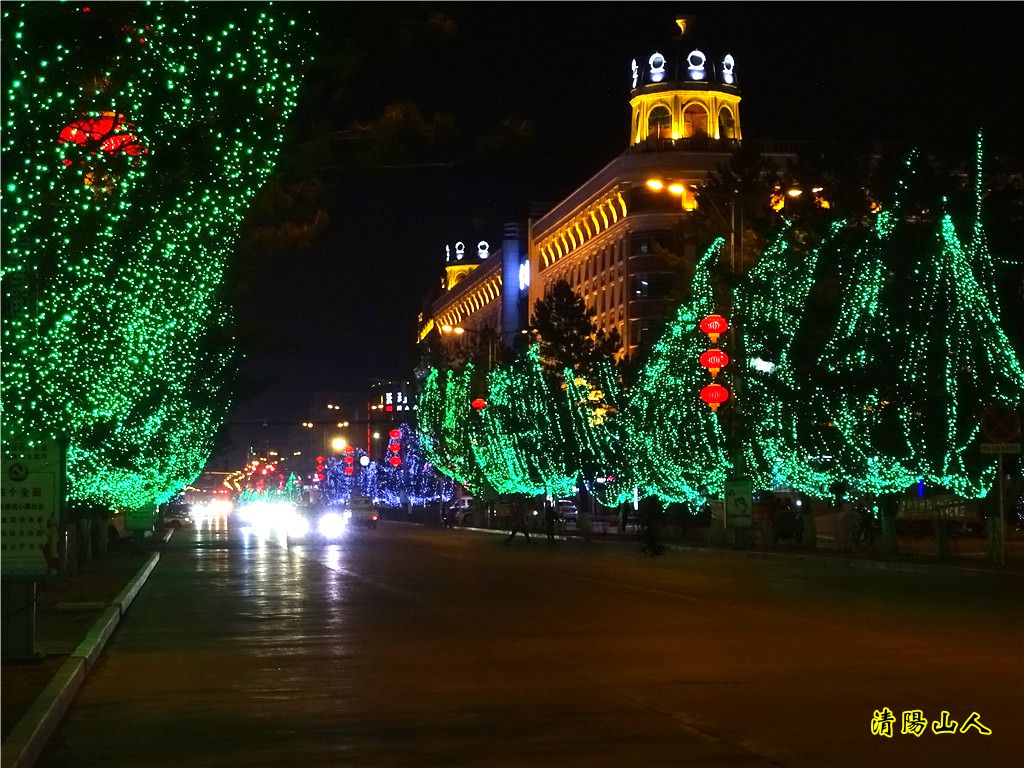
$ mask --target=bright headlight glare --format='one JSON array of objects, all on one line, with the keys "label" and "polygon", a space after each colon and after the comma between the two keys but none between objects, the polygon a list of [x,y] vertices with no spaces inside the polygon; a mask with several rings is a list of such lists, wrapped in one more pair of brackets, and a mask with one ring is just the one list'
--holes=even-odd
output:
[{"label": "bright headlight glare", "polygon": [[319,521],[319,531],[322,536],[329,538],[333,538],[339,536],[343,533],[345,525],[345,518],[339,513],[330,512],[324,514]]},{"label": "bright headlight glare", "polygon": [[289,520],[288,529],[288,535],[292,537],[301,537],[307,534],[309,530],[309,524],[307,520],[300,515],[295,515]]}]

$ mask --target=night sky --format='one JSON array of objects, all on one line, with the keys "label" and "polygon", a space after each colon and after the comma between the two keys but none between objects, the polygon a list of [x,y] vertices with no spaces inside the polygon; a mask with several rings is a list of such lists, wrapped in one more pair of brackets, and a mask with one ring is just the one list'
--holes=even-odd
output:
[{"label": "night sky", "polygon": [[[261,330],[242,369],[246,383],[231,420],[300,421],[313,391],[359,389],[374,377],[411,378],[418,313],[443,272],[444,245],[488,239],[497,248],[503,222],[525,219],[531,204],[550,205],[563,198],[626,148],[629,120],[630,61],[641,62],[679,36],[675,16],[692,16],[692,39],[716,59],[729,52],[736,58],[744,137],[756,139],[861,139],[952,143],[970,154],[975,130],[984,125],[994,151],[1018,153],[1022,67],[1014,4],[956,3],[716,3],[487,3],[288,3],[289,7],[308,7],[321,36],[311,47],[318,54],[292,125],[286,153],[314,154],[313,173],[329,186],[322,202],[330,222],[314,243],[253,267],[252,288],[237,307],[241,323]],[[411,105],[427,127],[408,142],[401,133],[376,141],[371,127],[394,104]],[[249,429],[233,429],[237,449],[253,439]],[[331,152],[309,151],[315,137],[326,136]]]}]

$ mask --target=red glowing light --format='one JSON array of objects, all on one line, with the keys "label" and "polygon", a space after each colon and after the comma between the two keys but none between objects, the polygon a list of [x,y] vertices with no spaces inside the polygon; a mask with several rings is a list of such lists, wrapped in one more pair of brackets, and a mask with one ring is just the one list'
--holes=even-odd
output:
[{"label": "red glowing light", "polygon": [[392,452],[396,453],[400,451],[401,449],[401,445],[397,443],[393,443],[389,445],[389,450]]},{"label": "red glowing light", "polygon": [[65,126],[60,132],[58,143],[72,143],[82,145],[99,143],[99,149],[108,154],[123,153],[133,157],[148,154],[149,150],[141,142],[137,135],[130,131],[131,123],[126,122],[123,115],[112,112],[105,112],[99,117],[82,117]]},{"label": "red glowing light", "polygon": [[486,401],[482,398],[475,398],[471,403],[471,407],[476,410],[479,411],[483,410],[486,406]]},{"label": "red glowing light", "polygon": [[324,457],[322,456],[318,456],[314,459],[318,464],[322,464],[324,461]]},{"label": "red glowing light", "polygon": [[389,433],[389,437],[396,440],[401,437],[401,431],[398,429],[392,429]]},{"label": "red glowing light", "polygon": [[389,462],[391,466],[396,467],[401,465],[402,461],[400,457],[396,455],[389,457]]},{"label": "red glowing light", "polygon": [[711,407],[712,411],[717,411],[718,406],[728,400],[729,396],[729,390],[717,383],[713,383],[704,387],[701,391],[700,395],[702,400]]},{"label": "red glowing light", "polygon": [[392,405],[388,405],[386,406],[385,407],[385,411],[388,412],[392,412],[394,409]]},{"label": "red glowing light", "polygon": [[347,464],[353,464],[354,462],[354,457],[352,456],[345,456],[344,459],[344,463]]},{"label": "red glowing light", "polygon": [[729,327],[728,322],[725,318],[719,315],[709,315],[702,320],[699,327],[701,331],[707,334],[713,343],[717,343],[719,336],[727,331]]},{"label": "red glowing light", "polygon": [[344,469],[344,474],[350,476],[354,474],[354,467],[348,466],[347,465]]},{"label": "red glowing light", "polygon": [[728,355],[724,352],[718,349],[711,349],[704,352],[700,357],[700,364],[709,370],[713,378],[715,378],[720,369],[726,366],[729,361]]}]

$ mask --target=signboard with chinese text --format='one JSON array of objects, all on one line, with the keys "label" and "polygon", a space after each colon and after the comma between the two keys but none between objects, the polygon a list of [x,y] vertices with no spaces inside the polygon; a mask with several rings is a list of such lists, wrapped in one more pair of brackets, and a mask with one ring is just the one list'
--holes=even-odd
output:
[{"label": "signboard with chinese text", "polygon": [[899,501],[897,513],[897,519],[918,521],[931,520],[946,520],[958,522],[980,522],[981,518],[979,507],[976,500],[966,500],[950,495],[939,495],[925,498],[906,498]]},{"label": "signboard with chinese text", "polygon": [[54,575],[58,567],[57,541],[64,503],[64,454],[60,445],[53,440],[33,447],[12,446],[4,451],[0,469],[0,569],[3,575],[28,577]]}]

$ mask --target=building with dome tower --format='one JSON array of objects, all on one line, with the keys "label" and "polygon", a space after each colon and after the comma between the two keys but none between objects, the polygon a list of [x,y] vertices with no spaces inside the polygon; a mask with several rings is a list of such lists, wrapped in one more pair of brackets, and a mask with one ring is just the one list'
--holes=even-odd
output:
[{"label": "building with dome tower", "polygon": [[[559,203],[525,222],[506,224],[500,247],[485,261],[477,259],[455,277],[450,266],[444,292],[421,317],[420,341],[437,332],[444,344],[456,346],[481,335],[510,344],[527,324],[529,310],[557,280],[566,280],[595,312],[594,324],[607,332],[616,330],[622,342],[621,355],[630,356],[651,342],[676,306],[670,292],[681,261],[691,264],[696,256],[698,233],[691,216],[698,206],[694,191],[715,170],[727,164],[743,141],[740,87],[741,65],[730,51],[709,48],[694,38],[690,18],[677,18],[679,33],[671,40],[636,57],[624,79],[632,112],[625,150]],[[781,166],[795,155],[761,150],[762,157]]]}]

